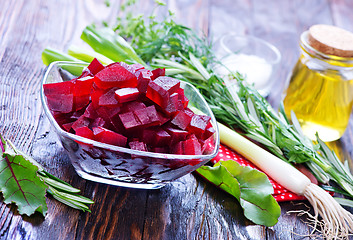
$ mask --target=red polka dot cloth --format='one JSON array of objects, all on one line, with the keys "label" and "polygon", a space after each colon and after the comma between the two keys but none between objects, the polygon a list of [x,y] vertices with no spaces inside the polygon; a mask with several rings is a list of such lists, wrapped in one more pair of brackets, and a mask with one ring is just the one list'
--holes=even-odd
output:
[{"label": "red polka dot cloth", "polygon": [[[219,151],[217,156],[210,161],[214,164],[222,160],[233,160],[237,162],[241,165],[244,166],[248,166],[252,168],[256,169],[262,172],[261,170],[260,170],[253,164],[245,158],[244,157],[223,145],[220,145]],[[274,190],[273,196],[278,202],[285,201],[300,200],[304,200],[305,198],[301,196],[295,194],[286,189],[269,177],[269,180],[273,186]]]}]

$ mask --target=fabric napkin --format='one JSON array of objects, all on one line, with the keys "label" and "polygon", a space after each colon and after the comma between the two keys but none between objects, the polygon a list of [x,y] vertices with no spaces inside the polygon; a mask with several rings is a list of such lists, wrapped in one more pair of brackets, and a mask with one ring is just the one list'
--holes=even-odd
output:
[{"label": "fabric napkin", "polygon": [[[248,166],[252,168],[256,169],[263,172],[248,160],[242,156],[226,146],[221,144],[217,156],[210,161],[214,164],[222,160],[233,160],[237,162],[241,165],[244,166]],[[306,199],[303,197],[293,193],[286,189],[269,177],[269,180],[273,186],[274,190],[273,197],[279,202],[284,201],[301,200]]]}]

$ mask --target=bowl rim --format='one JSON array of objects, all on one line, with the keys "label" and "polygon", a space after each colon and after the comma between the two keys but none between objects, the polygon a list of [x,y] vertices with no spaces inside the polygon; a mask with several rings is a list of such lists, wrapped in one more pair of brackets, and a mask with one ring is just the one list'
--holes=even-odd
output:
[{"label": "bowl rim", "polygon": [[43,86],[48,78],[49,75],[55,66],[62,65],[67,65],[87,67],[90,63],[83,62],[61,61],[55,61],[49,64],[41,81],[41,87],[40,92],[41,100],[44,111],[50,122],[57,132],[59,137],[63,136],[77,142],[83,143],[91,146],[106,149],[113,151],[125,153],[133,155],[137,155],[142,157],[163,158],[170,160],[191,159],[210,159],[214,158],[217,154],[219,149],[220,144],[220,140],[219,131],[216,119],[212,111],[204,98],[200,93],[195,86],[187,82],[180,80],[183,84],[187,85],[193,89],[193,90],[199,97],[205,106],[208,112],[210,113],[211,121],[215,130],[215,147],[211,154],[203,155],[185,155],[164,153],[160,153],[141,151],[104,143],[76,135],[68,132],[62,129],[56,121],[51,113],[47,104]]}]

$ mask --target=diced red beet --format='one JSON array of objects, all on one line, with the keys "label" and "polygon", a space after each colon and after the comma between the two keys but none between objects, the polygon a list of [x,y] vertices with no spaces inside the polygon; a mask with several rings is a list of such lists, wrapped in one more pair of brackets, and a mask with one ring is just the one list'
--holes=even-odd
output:
[{"label": "diced red beet", "polygon": [[216,131],[215,130],[212,125],[210,127],[209,124],[210,126],[210,122],[206,128],[205,132],[203,133],[202,138],[204,140],[206,140],[214,134],[215,134]]},{"label": "diced red beet", "polygon": [[159,68],[152,70],[152,74],[151,79],[153,80],[161,76],[165,76],[165,68],[161,69],[162,68]]},{"label": "diced red beet", "polygon": [[112,107],[116,107],[120,106],[119,102],[116,100],[115,95],[116,88],[111,88],[99,97],[98,104],[100,106]]},{"label": "diced red beet", "polygon": [[148,151],[147,148],[146,144],[144,142],[136,141],[132,141],[130,142],[129,143],[130,149],[141,151]]},{"label": "diced red beet", "polygon": [[146,108],[146,106],[143,102],[137,101],[131,101],[133,102],[128,102],[124,104],[123,105],[121,109],[121,111],[122,113],[127,112],[131,112],[137,110],[137,109]]},{"label": "diced red beet", "polygon": [[155,132],[155,140],[154,145],[157,146],[166,146],[170,144],[171,137],[168,133],[168,132],[162,129],[160,129]]},{"label": "diced red beet", "polygon": [[129,130],[139,126],[141,126],[141,122],[138,121],[135,117],[134,113],[132,112],[126,112],[128,113],[119,114],[119,117],[122,123],[126,130]]},{"label": "diced red beet", "polygon": [[184,110],[182,110],[178,112],[171,121],[172,124],[178,127],[183,130],[186,130],[190,123],[192,119]]},{"label": "diced red beet", "polygon": [[209,116],[203,115],[194,114],[188,127],[188,130],[193,133],[199,138],[201,138],[206,129],[207,126],[210,121],[211,118]]},{"label": "diced red beet", "polygon": [[136,88],[121,88],[115,91],[115,97],[119,103],[123,103],[132,101],[137,100],[137,99],[139,96],[139,90]]},{"label": "diced red beet", "polygon": [[187,108],[184,110],[187,115],[191,117],[193,117],[195,114],[193,111],[188,108]]},{"label": "diced red beet", "polygon": [[138,80],[138,84],[137,86],[138,90],[142,93],[146,93],[148,84],[151,80],[151,78],[152,72],[146,69],[142,69],[138,71],[137,70],[136,74],[135,74]]},{"label": "diced red beet", "polygon": [[90,95],[83,95],[81,96],[74,96],[74,110],[77,111],[82,109],[86,107],[89,103],[90,99]]},{"label": "diced red beet", "polygon": [[164,125],[166,123],[170,120],[170,118],[166,116],[162,113],[158,111],[157,110],[157,114],[159,119],[160,125]]},{"label": "diced red beet", "polygon": [[157,113],[156,109],[154,105],[148,107],[134,110],[134,112],[135,116],[142,125],[145,125],[145,127],[149,126],[153,126],[160,125],[160,119]]},{"label": "diced red beet", "polygon": [[120,107],[106,107],[102,106],[97,109],[96,110],[97,114],[105,120],[109,120],[120,112]]},{"label": "diced red beet", "polygon": [[175,144],[176,145],[171,146],[171,152],[174,154],[180,154],[180,155],[184,154],[183,147],[184,149],[183,145],[183,141],[181,141]]},{"label": "diced red beet", "polygon": [[176,90],[176,94],[177,92],[178,94],[179,99],[183,105],[183,106],[185,109],[188,105],[189,99],[185,96],[184,89],[180,88]]},{"label": "diced red beet", "polygon": [[171,136],[171,143],[169,144],[174,144],[180,141],[182,141],[186,140],[187,136],[188,136],[188,132],[183,130],[178,129],[170,127],[165,128],[165,129]]},{"label": "diced red beet", "polygon": [[109,144],[118,146],[122,146],[122,147],[126,146],[127,140],[128,139],[124,136],[120,134],[107,129],[102,127],[94,127],[93,129],[94,139],[97,141]]},{"label": "diced red beet", "polygon": [[145,145],[151,146],[155,146],[155,136],[156,130],[152,128],[147,128],[142,130],[141,138],[142,138],[141,140],[147,144]]},{"label": "diced red beet", "polygon": [[165,76],[161,76],[157,78],[152,82],[154,82],[159,85],[162,89],[166,91],[170,94],[174,93],[179,87],[180,89],[180,81],[177,79],[171,77]]},{"label": "diced red beet", "polygon": [[93,129],[95,127],[103,127],[106,123],[104,119],[100,117],[99,117],[95,119],[94,119],[89,126],[90,127]]},{"label": "diced red beet", "polygon": [[74,87],[73,81],[64,81],[66,82],[51,83],[43,84],[44,95],[45,94],[48,98],[48,95],[67,95],[72,94],[73,90],[73,85]]},{"label": "diced red beet", "polygon": [[93,119],[99,118],[98,117],[98,113],[96,111],[94,105],[93,107],[93,103],[90,103],[85,110],[84,114],[83,115],[88,118]]},{"label": "diced red beet", "polygon": [[159,85],[152,81],[150,81],[147,87],[146,96],[147,98],[151,100],[156,104],[163,108],[167,105],[169,99],[169,95],[167,91],[163,90]]},{"label": "diced red beet", "polygon": [[184,108],[183,104],[182,103],[179,99],[178,93],[174,93],[170,95],[167,106],[163,109],[162,109],[164,113],[165,113],[169,116],[173,115],[175,113],[180,110],[183,110]]},{"label": "diced red beet", "polygon": [[72,130],[73,128],[76,132],[77,128],[88,126],[89,126],[90,122],[90,120],[84,116],[83,115],[73,123],[72,128]]},{"label": "diced red beet", "polygon": [[103,89],[108,89],[113,87],[117,87],[121,88],[126,87],[136,87],[137,85],[137,79],[135,75],[130,72],[120,65],[119,64],[115,64],[108,67],[107,67],[96,74],[95,77],[94,81],[97,85],[99,87]]},{"label": "diced red beet", "polygon": [[95,109],[99,108],[100,104],[99,106],[99,100],[100,98],[106,91],[98,87],[94,84],[92,86],[91,92],[90,96],[91,94],[91,101]]},{"label": "diced red beet", "polygon": [[77,78],[82,78],[90,76],[91,77],[95,76],[92,74],[88,68],[84,68],[82,74]]},{"label": "diced red beet", "polygon": [[95,75],[99,72],[105,68],[101,62],[95,58],[94,58],[87,68],[88,68],[90,72],[94,75]]},{"label": "diced red beet", "polygon": [[62,128],[68,132],[70,132],[71,129],[74,122],[70,122],[68,123],[62,124]]},{"label": "diced red beet", "polygon": [[124,62],[120,62],[120,65],[130,72],[134,74],[135,74],[135,72],[141,69],[144,69],[144,66],[140,64],[136,63],[137,64],[130,64],[132,65],[127,64]]},{"label": "diced red beet", "polygon": [[168,105],[169,97],[172,93],[174,93],[176,89],[180,87],[180,81],[171,77],[161,76],[154,80],[155,81],[150,81],[147,88],[146,97],[153,101],[155,103],[163,108],[164,108]]},{"label": "diced red beet", "polygon": [[186,155],[201,155],[202,153],[201,149],[201,145],[197,139],[198,138],[191,138],[184,141],[183,142],[183,149],[184,149],[183,153]]},{"label": "diced red beet", "polygon": [[50,94],[52,95],[47,95],[47,100],[48,106],[51,111],[54,111],[64,113],[68,113],[73,111],[74,103],[74,98],[73,94]]},{"label": "diced red beet", "polygon": [[94,136],[92,130],[87,127],[88,126],[82,126],[84,127],[80,127],[75,130],[75,134],[79,136],[83,137],[94,140]]},{"label": "diced red beet", "polygon": [[88,76],[86,77],[74,79],[73,94],[76,96],[89,95],[91,91],[92,86],[94,78],[90,76]]},{"label": "diced red beet", "polygon": [[167,146],[163,146],[165,147],[155,147],[151,149],[153,152],[160,153],[169,153],[169,150]]}]

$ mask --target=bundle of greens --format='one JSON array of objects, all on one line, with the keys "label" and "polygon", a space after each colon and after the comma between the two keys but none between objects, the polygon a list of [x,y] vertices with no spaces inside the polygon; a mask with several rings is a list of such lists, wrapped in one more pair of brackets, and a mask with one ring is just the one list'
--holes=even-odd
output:
[{"label": "bundle of greens", "polygon": [[[247,137],[261,144],[280,159],[288,163],[302,163],[309,167],[321,183],[328,183],[330,179],[340,186],[340,191],[353,198],[353,177],[347,167],[342,164],[335,154],[319,138],[315,144],[302,134],[299,124],[293,114],[292,118],[293,123],[289,122],[284,113],[283,106],[278,113],[271,106],[253,87],[246,84],[242,76],[237,73],[230,73],[229,78],[237,81],[237,89],[230,86],[228,80],[217,74],[214,70],[216,66],[221,64],[214,55],[211,44],[204,37],[200,37],[192,30],[173,21],[171,12],[164,21],[159,22],[152,16],[145,18],[141,15],[136,17],[129,13],[123,18],[119,18],[116,26],[112,29],[105,27],[100,29],[90,25],[84,29],[81,38],[92,47],[96,53],[91,54],[77,48],[69,48],[69,56],[48,48],[42,54],[43,62],[47,64],[56,60],[64,60],[89,61],[96,57],[103,62],[123,61],[130,63],[139,63],[152,68],[162,67],[166,69],[166,73],[193,84],[205,98],[219,122],[225,124],[230,128],[239,130]],[[234,166],[230,166],[226,163],[221,163],[213,167],[204,167],[197,171],[210,181],[219,186],[234,196],[240,196],[232,187],[241,185],[243,175]],[[256,219],[249,218],[256,223],[271,226],[275,221],[267,224]],[[348,228],[352,217],[348,213],[347,220],[342,219],[345,225],[348,221]],[[341,204],[352,205],[351,200],[344,201],[338,200]],[[227,134],[231,129],[221,127]],[[273,216],[277,216],[278,210],[273,210]],[[272,204],[269,209],[275,209]],[[238,180],[235,185],[234,178]],[[317,196],[323,196],[321,192]],[[315,188],[314,192],[319,191]]]},{"label": "bundle of greens", "polygon": [[85,197],[78,195],[80,190],[73,187],[69,184],[54,176],[45,171],[42,166],[33,159],[16,148],[9,140],[5,141],[0,134],[0,192],[2,192],[4,198],[4,202],[8,204],[13,203],[17,205],[19,213],[29,216],[37,212],[38,212],[45,216],[47,211],[47,205],[45,199],[45,194],[47,193],[54,197],[57,200],[73,208],[82,210],[83,211],[90,211],[87,205],[95,202]]}]

